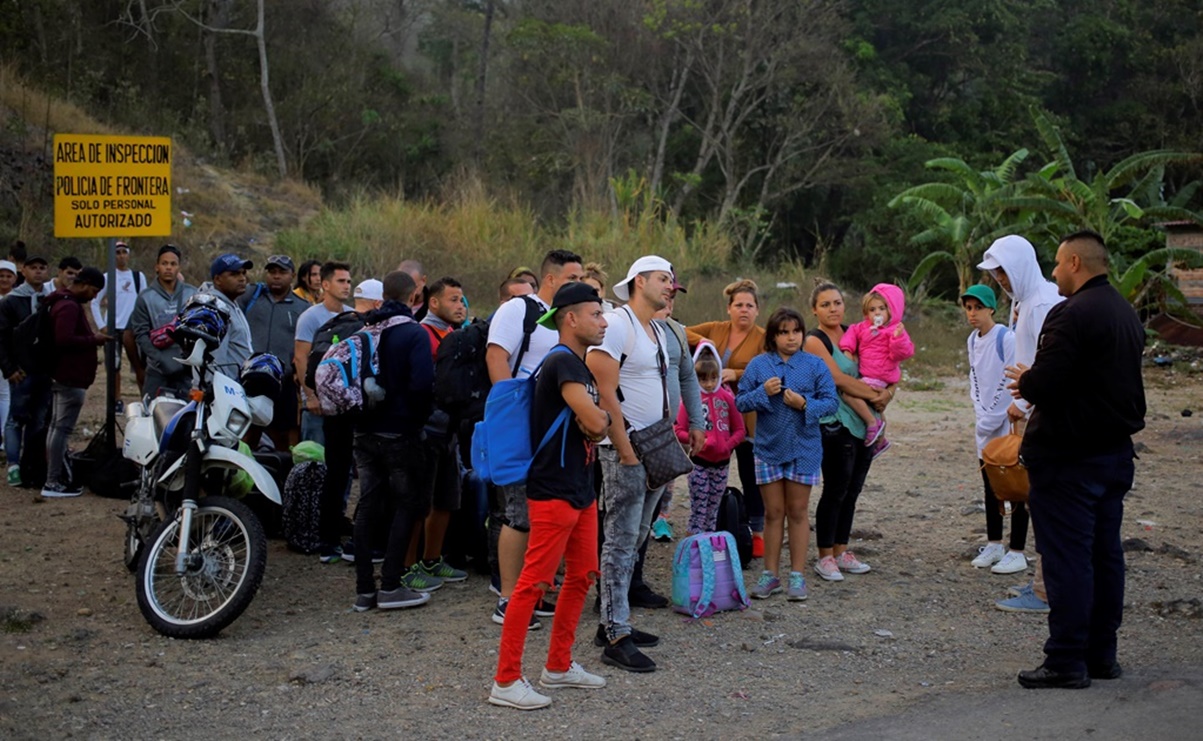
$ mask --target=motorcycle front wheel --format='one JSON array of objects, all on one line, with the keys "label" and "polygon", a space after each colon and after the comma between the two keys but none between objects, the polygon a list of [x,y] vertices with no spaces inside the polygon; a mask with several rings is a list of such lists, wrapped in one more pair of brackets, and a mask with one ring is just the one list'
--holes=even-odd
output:
[{"label": "motorcycle front wheel", "polygon": [[222,497],[205,497],[193,514],[188,543],[189,550],[183,574],[176,570],[183,510],[177,510],[174,516],[160,524],[143,548],[137,572],[137,601],[143,616],[157,631],[170,637],[190,639],[211,637],[232,623],[248,607],[259,587],[265,570],[267,550],[266,538],[260,523],[250,509],[238,501]]}]

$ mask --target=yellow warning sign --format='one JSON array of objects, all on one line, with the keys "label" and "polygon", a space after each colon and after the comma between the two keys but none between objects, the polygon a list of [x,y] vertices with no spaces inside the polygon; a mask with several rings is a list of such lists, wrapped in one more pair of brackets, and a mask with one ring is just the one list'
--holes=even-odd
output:
[{"label": "yellow warning sign", "polygon": [[54,137],[55,237],[112,237],[167,236],[171,235],[171,171],[172,145],[171,138],[60,134]]}]

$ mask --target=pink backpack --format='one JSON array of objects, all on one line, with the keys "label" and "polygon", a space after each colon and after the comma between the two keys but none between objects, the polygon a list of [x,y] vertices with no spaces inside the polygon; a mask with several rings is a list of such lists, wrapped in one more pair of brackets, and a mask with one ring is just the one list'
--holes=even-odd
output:
[{"label": "pink backpack", "polygon": [[743,580],[741,564],[734,537],[725,531],[694,534],[678,544],[673,561],[672,610],[698,618],[722,611],[746,609],[750,603]]}]

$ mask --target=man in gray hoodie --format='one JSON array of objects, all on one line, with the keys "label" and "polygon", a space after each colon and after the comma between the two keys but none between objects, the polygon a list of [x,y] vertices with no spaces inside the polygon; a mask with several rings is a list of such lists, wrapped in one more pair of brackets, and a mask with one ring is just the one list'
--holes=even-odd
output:
[{"label": "man in gray hoodie", "polygon": [[248,280],[247,271],[253,268],[253,263],[232,254],[224,254],[215,259],[211,266],[211,281],[201,285],[199,293],[211,295],[220,301],[229,314],[230,320],[225,336],[214,355],[213,367],[217,371],[237,380],[242,365],[252,354],[252,338],[249,325],[244,313],[236,302],[246,292]]},{"label": "man in gray hoodie", "polygon": [[146,373],[142,391],[143,395],[156,396],[162,391],[169,391],[178,395],[186,393],[191,384],[190,371],[179,362],[180,357],[179,348],[172,343],[162,347],[155,344],[159,329],[172,322],[189,298],[197,292],[196,288],[179,279],[180,263],[180,250],[172,245],[165,245],[159,249],[155,266],[156,279],[138,295],[128,325],[132,331],[138,348],[146,363]]}]

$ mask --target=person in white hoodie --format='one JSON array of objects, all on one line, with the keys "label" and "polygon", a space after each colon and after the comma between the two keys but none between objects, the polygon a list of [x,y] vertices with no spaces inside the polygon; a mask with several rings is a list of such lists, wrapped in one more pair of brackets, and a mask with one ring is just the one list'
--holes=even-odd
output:
[{"label": "person in white hoodie", "polygon": [[[1035,249],[1028,240],[1018,235],[1007,235],[995,241],[986,251],[978,268],[989,272],[1011,299],[1012,305],[1010,327],[1015,336],[1014,365],[1030,366],[1035,358],[1041,331],[1045,318],[1052,307],[1065,299],[1058,293],[1057,285],[1044,277],[1037,259]],[[1011,588],[1012,597],[995,603],[999,609],[1012,612],[1045,613],[1049,611],[1041,567],[1038,562],[1035,577],[1028,585]],[[1028,418],[1032,405],[1021,398],[1016,398],[1006,410],[1010,420],[1017,423]]]}]

